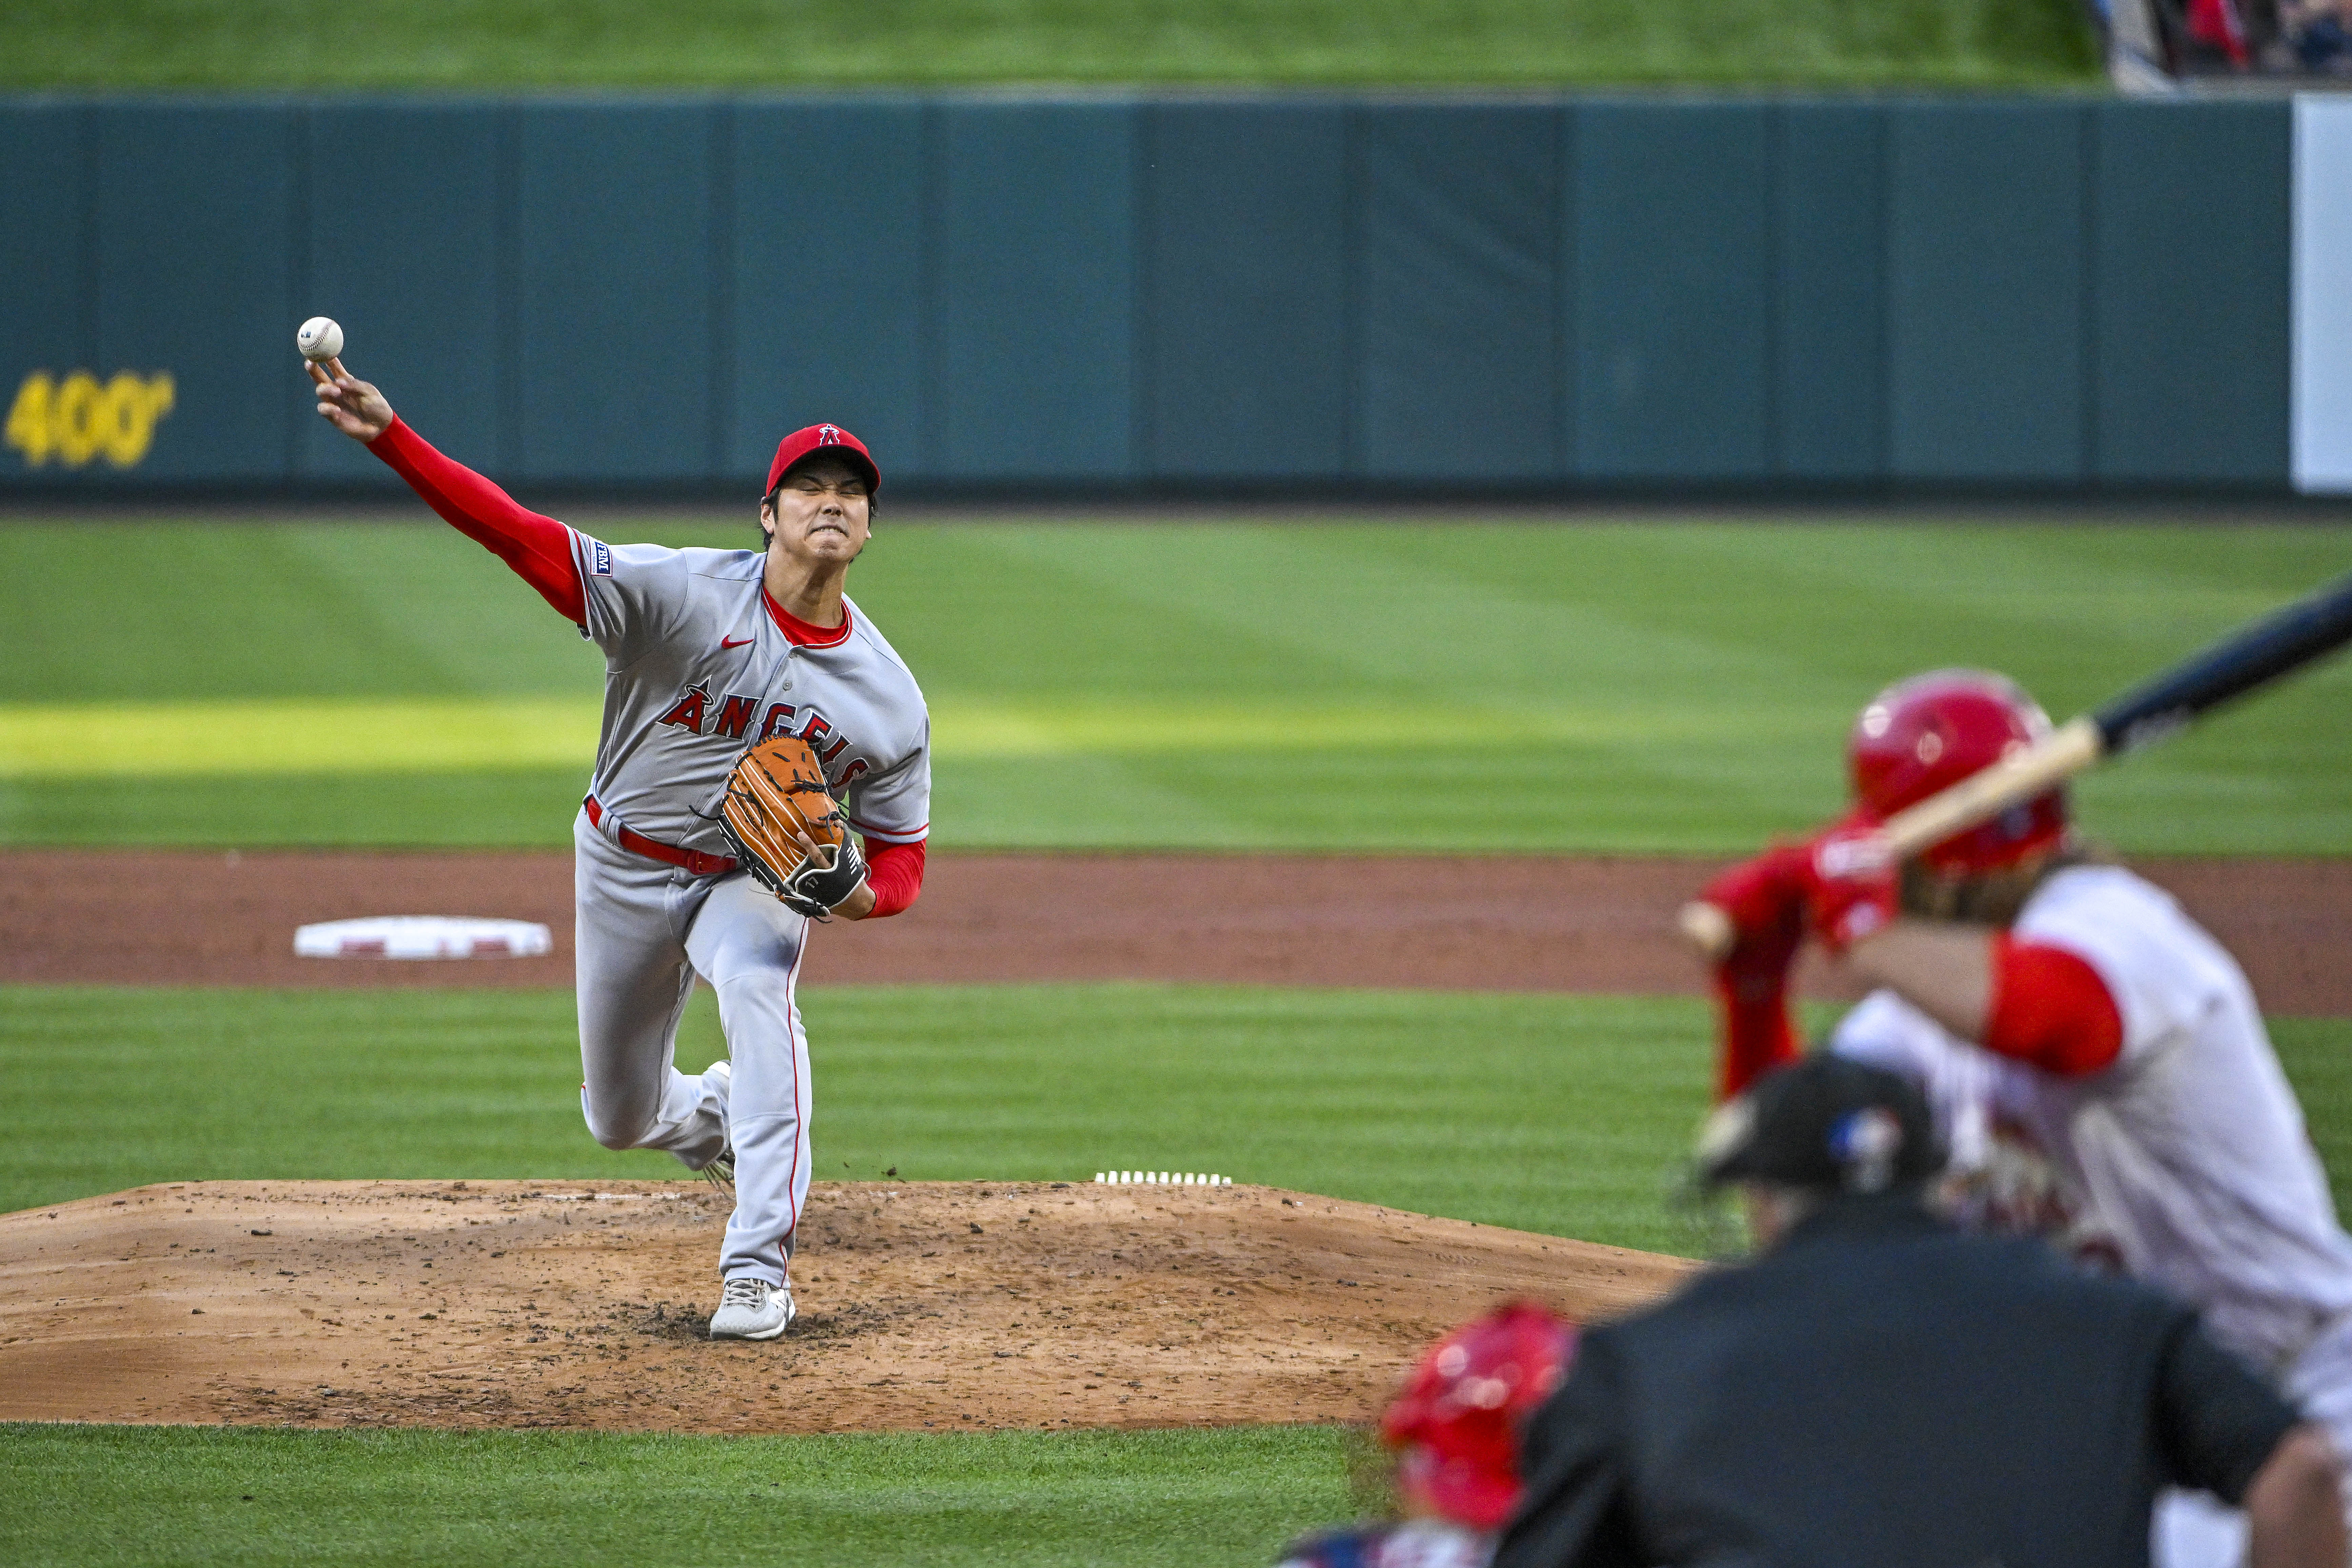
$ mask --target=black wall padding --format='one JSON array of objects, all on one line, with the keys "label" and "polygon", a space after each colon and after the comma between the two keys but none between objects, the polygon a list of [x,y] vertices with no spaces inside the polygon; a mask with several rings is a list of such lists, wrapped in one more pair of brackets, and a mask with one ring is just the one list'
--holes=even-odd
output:
[{"label": "black wall padding", "polygon": [[1549,107],[1428,107],[1366,109],[1357,112],[1354,186],[1358,220],[1352,475],[1376,479],[1441,480],[1471,474],[1503,480],[1556,480],[1567,473],[1567,394],[1562,379],[1564,247],[1561,110]]},{"label": "black wall padding", "polygon": [[1144,113],[1144,282],[1138,327],[1144,351],[1141,414],[1144,472],[1171,479],[1336,479],[1347,471],[1349,427],[1351,289],[1346,109],[1337,103],[1267,105],[1244,115],[1223,104],[1161,104]]},{"label": "black wall padding", "polygon": [[[6,279],[9,304],[0,313],[0,397],[14,397],[26,375],[37,369],[57,373],[95,363],[93,258],[88,245],[89,116],[85,112],[54,107],[0,105],[0,165],[10,172],[0,183],[0,279]],[[0,450],[0,482],[26,474],[26,461],[16,451]]]},{"label": "black wall padding", "polygon": [[1108,104],[965,104],[940,110],[940,234],[933,269],[940,398],[936,461],[945,476],[980,480],[1127,480],[1136,477],[1136,330],[1139,219],[1136,109]]},{"label": "black wall padding", "polygon": [[1886,390],[1885,112],[1864,103],[1790,104],[1776,110],[1772,223],[1774,359],[1772,388],[1776,474],[1818,481],[1867,481],[1883,478],[1886,466]]},{"label": "black wall padding", "polygon": [[[382,468],[317,424],[290,340],[300,319],[326,312],[347,326],[351,360],[436,445],[522,487],[756,486],[783,430],[830,419],[866,437],[892,482],[947,486],[1474,485],[1538,489],[2000,486],[2063,493],[2155,484],[2287,489],[2289,111],[2285,104],[2011,100],[1087,98],[878,95],[832,98],[2,102],[0,398],[82,372],[79,459],[0,448],[0,489],[391,484]],[[135,461],[89,455],[91,386],[170,374],[173,402]]]},{"label": "black wall padding", "polygon": [[1898,479],[2074,483],[2085,477],[2087,371],[2087,110],[2073,103],[1981,103],[1895,106],[1889,122],[1889,469]]},{"label": "black wall padding", "polygon": [[1574,123],[1576,472],[1598,479],[1766,479],[1773,474],[1773,153],[1770,110],[1759,106],[1601,103],[1580,108]]},{"label": "black wall padding", "polygon": [[[2273,484],[2288,468],[2289,298],[2278,282],[2290,272],[2290,166],[2276,152],[2287,133],[2288,106],[2275,102],[2203,105],[2195,116],[2165,115],[2158,104],[2114,103],[2092,110],[2095,136],[2093,241],[2095,287],[2089,340],[2095,345],[2094,464],[2098,479]],[[2216,165],[2236,171],[2225,209],[2216,212],[2185,172]]]},{"label": "black wall padding", "polygon": [[714,356],[723,352],[718,302],[723,262],[718,161],[722,108],[646,105],[621,111],[592,104],[530,105],[520,110],[515,199],[515,370],[520,378],[518,474],[536,480],[693,480],[714,471],[719,443]]},{"label": "black wall padding", "polygon": [[818,105],[789,102],[745,105],[733,112],[724,472],[749,476],[757,489],[782,432],[814,423],[840,423],[870,443],[887,464],[886,481],[921,478],[933,469],[934,376],[927,362],[926,237],[932,220],[925,113],[912,101],[852,100]]},{"label": "black wall padding", "polygon": [[[152,450],[140,468],[198,481],[288,473],[294,446],[286,374],[291,331],[308,313],[295,305],[300,212],[310,195],[300,115],[288,108],[109,105],[94,112],[96,180],[88,192],[93,316],[89,369],[103,382],[121,370],[172,372],[176,386],[173,410],[156,428]],[[110,478],[103,464],[92,463],[83,472]]]},{"label": "black wall padding", "polygon": [[[314,109],[308,118],[310,186],[300,245],[306,280],[296,315],[314,314],[309,300],[327,300],[354,347],[352,372],[384,386],[404,418],[462,461],[496,471],[515,472],[520,455],[509,411],[520,389],[504,350],[499,247],[510,191],[513,117],[483,105],[402,107],[358,104]],[[286,323],[272,318],[259,335],[269,382],[279,383],[297,413],[296,474],[399,487],[399,479],[363,449],[312,415],[285,353]],[[606,367],[601,353],[590,356],[593,372]]]}]

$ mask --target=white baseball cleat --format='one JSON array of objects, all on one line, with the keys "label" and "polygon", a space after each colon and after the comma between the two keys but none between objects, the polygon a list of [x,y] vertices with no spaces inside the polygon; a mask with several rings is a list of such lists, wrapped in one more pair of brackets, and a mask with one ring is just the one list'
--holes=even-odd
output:
[{"label": "white baseball cleat", "polygon": [[740,1276],[725,1280],[720,1302],[710,1321],[708,1336],[712,1340],[731,1339],[766,1342],[780,1336],[797,1313],[789,1286],[778,1287],[754,1277]]},{"label": "white baseball cleat", "polygon": [[[720,1152],[698,1173],[731,1201],[734,1196],[735,1163],[730,1139]],[[713,1064],[706,1072],[706,1079],[712,1074],[718,1075],[723,1106],[731,1092],[731,1060],[722,1060]]]}]

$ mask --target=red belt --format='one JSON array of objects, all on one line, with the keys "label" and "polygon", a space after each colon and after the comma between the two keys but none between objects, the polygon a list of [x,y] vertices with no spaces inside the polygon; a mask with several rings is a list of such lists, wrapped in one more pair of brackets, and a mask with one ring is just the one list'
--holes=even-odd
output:
[{"label": "red belt", "polygon": [[[649,838],[622,825],[616,825],[615,837],[623,848],[635,854],[680,868],[696,876],[717,876],[734,870],[740,863],[735,858],[676,847]],[[601,826],[603,809],[593,795],[583,798],[583,805],[593,826]]]}]

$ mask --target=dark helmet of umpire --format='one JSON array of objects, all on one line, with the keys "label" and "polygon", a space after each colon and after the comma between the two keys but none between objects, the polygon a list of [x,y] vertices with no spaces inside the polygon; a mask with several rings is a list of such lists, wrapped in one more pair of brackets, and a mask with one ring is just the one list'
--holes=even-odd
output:
[{"label": "dark helmet of umpire", "polygon": [[1715,1112],[1701,1137],[1696,1175],[1704,1187],[1756,1183],[1816,1193],[1864,1194],[1921,1186],[1941,1171],[1946,1158],[1924,1095],[1911,1081],[1896,1074],[1828,1052],[1819,1052],[1769,1072]]}]

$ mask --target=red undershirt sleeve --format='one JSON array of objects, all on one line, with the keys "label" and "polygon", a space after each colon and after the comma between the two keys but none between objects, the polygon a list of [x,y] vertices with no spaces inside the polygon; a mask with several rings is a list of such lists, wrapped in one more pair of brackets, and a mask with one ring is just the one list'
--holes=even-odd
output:
[{"label": "red undershirt sleeve", "polygon": [[2122,1048],[2123,1026],[2116,1003],[2095,970],[2082,957],[2063,948],[2017,941],[2003,931],[1994,935],[1991,956],[1991,1000],[1982,1046],[1996,1054],[2024,1061],[2063,1077],[2081,1077],[2102,1070],[2116,1061]]},{"label": "red undershirt sleeve", "polygon": [[1726,966],[1718,971],[1713,982],[1723,1022],[1717,1098],[1725,1101],[1743,1092],[1754,1080],[1775,1067],[1797,1058],[1801,1053],[1787,1005],[1785,982],[1780,975],[1742,974]]},{"label": "red undershirt sleeve", "polygon": [[868,883],[877,899],[869,918],[883,918],[901,912],[916,901],[920,890],[926,858],[926,842],[920,841],[909,844],[878,844],[869,837],[862,840],[869,867]]},{"label": "red undershirt sleeve", "polygon": [[398,473],[444,520],[501,558],[558,612],[578,626],[586,622],[586,604],[572,549],[571,530],[562,522],[525,510],[496,485],[434,448],[397,417],[368,447]]}]

